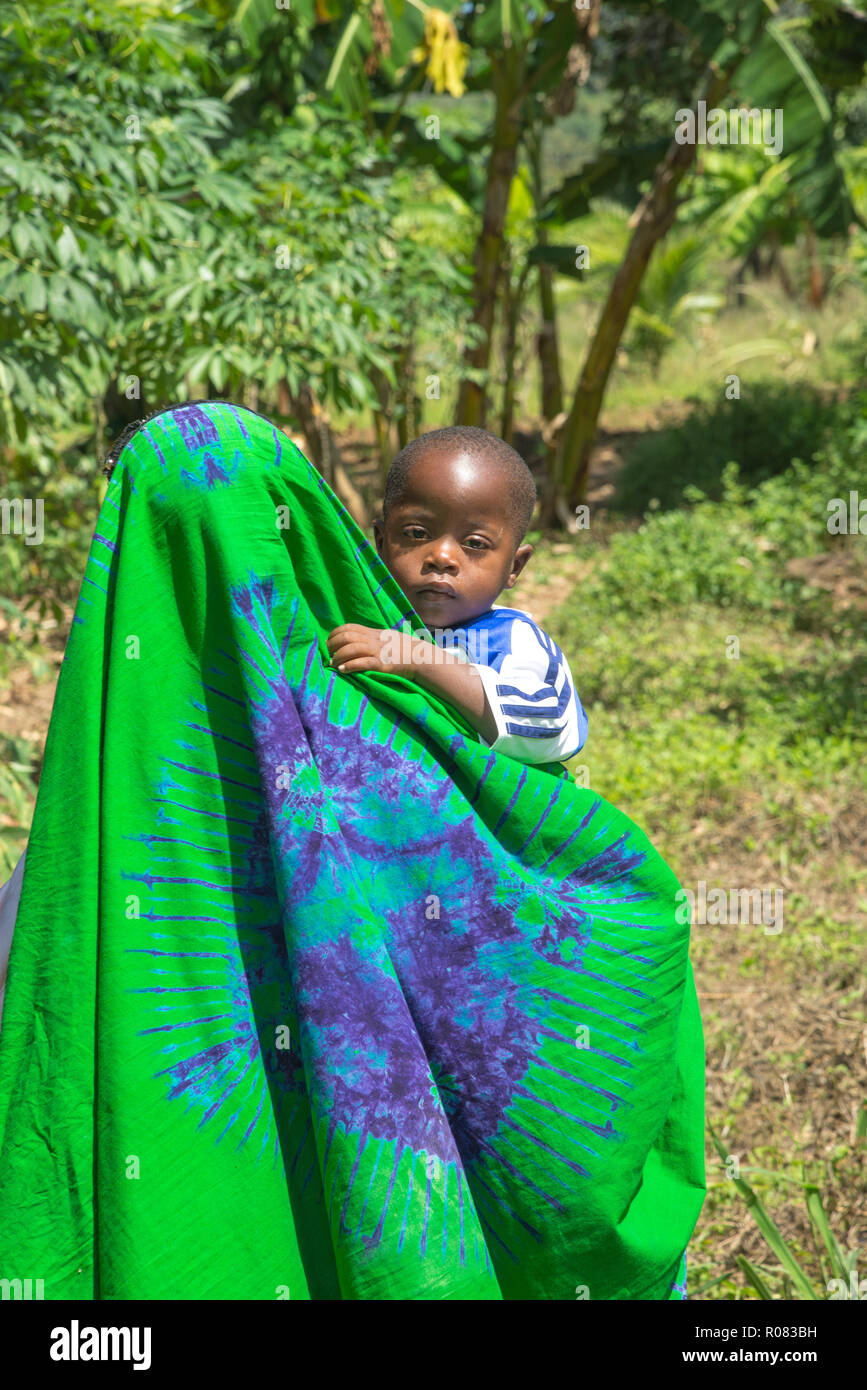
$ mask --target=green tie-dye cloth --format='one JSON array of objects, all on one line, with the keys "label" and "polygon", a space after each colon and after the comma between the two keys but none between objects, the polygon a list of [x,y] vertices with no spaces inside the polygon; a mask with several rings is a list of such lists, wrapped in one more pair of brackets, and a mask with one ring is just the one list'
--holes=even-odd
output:
[{"label": "green tie-dye cloth", "polygon": [[0,1047],[0,1278],[42,1279],[46,1299],[673,1299],[685,1297],[685,1250],[704,1198],[702,1032],[675,877],[635,824],[591,790],[576,787],[561,764],[532,767],[491,751],[453,708],[401,676],[330,670],[326,636],[342,622],[427,632],[380,558],[321,476],[268,419],[225,402],[175,407],[142,424],[122,449],[98,518],[53,709],[12,949]]}]

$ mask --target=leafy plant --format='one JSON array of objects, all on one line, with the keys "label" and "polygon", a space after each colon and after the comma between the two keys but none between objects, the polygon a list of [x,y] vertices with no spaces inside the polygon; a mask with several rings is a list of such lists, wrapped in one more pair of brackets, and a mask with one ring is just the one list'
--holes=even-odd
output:
[{"label": "leafy plant", "polygon": [[731,460],[737,463],[740,477],[747,483],[758,483],[788,468],[794,458],[809,460],[835,429],[845,428],[852,413],[825,399],[816,389],[777,383],[753,383],[737,400],[689,400],[693,408],[682,422],[642,436],[630,448],[618,479],[614,505],[618,511],[643,513],[653,501],[662,509],[682,505],[687,486],[697,487],[710,498],[718,500],[723,496],[723,470]]},{"label": "leafy plant", "polygon": [[[824,1289],[815,1285],[784,1238],[756,1192],[742,1176],[730,1178],[745,1203],[768,1246],[779,1262],[784,1282],[801,1299],[816,1301],[830,1297],[848,1299],[857,1280],[853,1281],[859,1250],[843,1251],[833,1233],[817,1186],[804,1180],[802,1184],[811,1226],[822,1245],[825,1259],[821,1260],[824,1279]],[[774,1295],[767,1284],[767,1271],[755,1265],[743,1255],[737,1255],[737,1263],[761,1300],[774,1300]],[[708,1125],[712,1140],[723,1163],[728,1163],[729,1153],[714,1129]],[[833,1284],[836,1293],[829,1293]],[[778,1180],[781,1175],[770,1174]]]},{"label": "leafy plant", "polygon": [[691,334],[696,327],[724,307],[725,299],[723,295],[708,288],[710,246],[706,238],[693,231],[668,238],[655,247],[632,313],[625,345],[628,352],[635,353],[649,361],[654,374],[658,373],[665,352],[680,334]]},{"label": "leafy plant", "polygon": [[470,276],[441,252],[396,226],[401,209],[384,143],[361,122],[347,120],[310,90],[314,18],[308,27],[291,13],[300,41],[282,93],[252,112],[243,100],[253,81],[249,55],[230,86],[219,65],[238,62],[236,50],[208,13],[178,21],[170,0],[155,0],[135,10],[103,0],[68,0],[48,10],[22,8],[0,34],[0,92],[5,118],[0,140],[0,235],[11,247],[0,265],[0,439],[15,477],[31,488],[58,468],[63,433],[73,430],[92,456],[101,402],[112,379],[142,407],[203,393],[241,398],[249,385],[273,394],[281,381],[294,393],[303,382],[332,407],[352,410],[377,404],[377,384],[396,380],[408,323],[429,321],[445,340],[461,333]]}]

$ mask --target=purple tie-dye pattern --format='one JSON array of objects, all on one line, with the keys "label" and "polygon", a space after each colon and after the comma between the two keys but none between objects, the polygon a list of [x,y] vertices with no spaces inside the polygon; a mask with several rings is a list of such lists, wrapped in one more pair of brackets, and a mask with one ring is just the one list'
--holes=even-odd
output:
[{"label": "purple tie-dye pattern", "polygon": [[172,421],[177,424],[189,453],[193,453],[207,445],[218,444],[220,440],[219,430],[206,412],[198,405],[191,404],[177,407],[172,413]]},{"label": "purple tie-dye pattern", "polygon": [[[328,1144],[336,1131],[360,1134],[362,1143],[393,1140],[399,1149],[430,1154],[457,1173],[493,1156],[555,1210],[561,1207],[555,1188],[589,1172],[577,1153],[599,1156],[599,1142],[618,1139],[610,1118],[625,1101],[630,1060],[599,1047],[587,1050],[622,1067],[614,1088],[586,1087],[604,1109],[596,1123],[550,1101],[543,1102],[576,1130],[569,1152],[559,1154],[559,1171],[520,1172],[501,1147],[511,1125],[509,1110],[521,1096],[533,1096],[531,1069],[544,1065],[539,1036],[557,1036],[542,1025],[550,1006],[545,990],[534,997],[495,967],[496,951],[529,952],[579,973],[594,914],[578,905],[583,884],[621,886],[644,857],[620,841],[559,883],[550,879],[550,903],[537,921],[522,923],[520,909],[527,887],[518,872],[511,885],[478,835],[472,814],[453,822],[448,818],[449,780],[439,765],[411,764],[388,743],[373,748],[354,728],[337,731],[327,714],[334,683],[294,600],[286,628],[290,647],[306,652],[301,685],[290,686],[272,626],[278,597],[272,582],[253,579],[231,591],[232,608],[252,639],[224,664],[247,672],[260,693],[250,707],[250,727],[265,808],[256,825],[270,827],[279,860],[290,866],[294,952],[293,1002],[283,996],[276,1015],[299,1014],[308,1060],[306,1082],[315,1113],[327,1116]],[[224,986],[229,1008],[215,1017],[233,1019],[233,1044],[205,1046],[167,1068],[170,1098],[184,1096],[203,1111],[200,1125],[217,1116],[258,1056],[250,996],[237,963],[229,960]],[[359,923],[379,924],[384,944],[373,955],[350,935],[334,935],[323,908],[323,889],[355,902]],[[392,841],[404,882],[415,886],[415,895],[397,906],[371,892],[385,841]],[[462,866],[448,909],[431,921],[425,911],[432,862]],[[301,1068],[272,1050],[267,1061],[298,1089],[305,1085]],[[273,992],[286,977],[285,951],[275,952],[261,979]]]},{"label": "purple tie-dye pattern", "polygon": [[227,485],[235,481],[238,475],[238,458],[237,454],[231,465],[225,465],[217,460],[209,453],[205,453],[196,471],[190,470],[181,470],[181,478],[186,484],[210,489],[219,484]]},{"label": "purple tie-dye pattern", "polygon": [[[232,1042],[208,1043],[189,1053],[187,1038],[164,1048],[183,1055],[156,1074],[167,1077],[169,1098],[184,1098],[201,1112],[200,1126],[217,1119],[221,1138],[233,1127],[232,1100],[260,1057],[251,989],[271,991],[273,1018],[303,1015],[300,1032],[307,1041],[307,1081],[297,1053],[267,1048],[264,1067],[292,1094],[313,1086],[314,1111],[328,1116],[328,1132],[360,1133],[364,1140],[394,1140],[400,1151],[427,1152],[458,1173],[493,1155],[554,1208],[561,1207],[555,1190],[568,1174],[586,1176],[586,1166],[571,1154],[560,1154],[561,1173],[520,1173],[495,1137],[509,1128],[509,1108],[526,1090],[530,1066],[540,1063],[538,1035],[546,997],[533,999],[503,975],[493,999],[490,948],[528,948],[546,957],[570,939],[575,950],[559,963],[578,970],[587,913],[563,913],[563,900],[528,931],[516,914],[526,887],[518,875],[510,891],[487,856],[470,816],[451,824],[445,815],[448,779],[416,766],[409,781],[406,760],[387,745],[369,749],[361,738],[335,739],[327,714],[334,673],[326,674],[314,643],[304,663],[305,682],[296,692],[289,687],[270,625],[276,600],[273,582],[253,581],[232,590],[232,607],[254,636],[249,649],[238,648],[238,668],[254,673],[264,697],[250,709],[251,742],[260,772],[264,803],[253,829],[259,875],[246,859],[246,888],[258,886],[270,911],[268,930],[247,962],[225,955],[219,1007],[199,1015],[199,1026],[231,1024]],[[403,874],[417,862],[420,893],[398,909],[384,901],[378,910],[388,954],[373,958],[345,935],[323,937],[297,949],[292,999],[285,993],[290,964],[275,929],[276,901],[273,873],[263,875],[265,827],[270,826],[280,853],[292,863],[293,918],[303,920],[302,901],[319,890],[324,869],[333,890],[346,894],[364,877],[369,901],[358,891],[359,917],[375,911],[365,866],[381,866],[383,835],[407,824],[407,801],[424,809],[423,834],[398,840]],[[425,914],[425,884],[433,855],[466,866],[472,894],[460,894],[433,923]],[[596,1155],[598,1139],[617,1137],[609,1121],[599,1126],[560,1108],[586,1136],[573,1146]],[[604,854],[599,876],[613,877],[617,861],[626,874],[642,856]],[[189,1023],[188,998],[177,1018],[146,1031],[166,1034]],[[624,1099],[624,1078],[619,1092],[596,1090],[614,1112]],[[289,639],[304,640],[297,605],[288,624]],[[159,788],[162,796],[176,789],[177,759],[167,759],[176,772]],[[163,962],[159,937],[148,954]],[[159,878],[152,873],[140,877],[152,886]]]},{"label": "purple tie-dye pattern", "polygon": [[[142,1034],[166,1034],[163,1055],[182,1054],[155,1074],[168,1078],[168,1098],[185,1098],[187,1109],[200,1109],[199,1129],[227,1108],[238,1085],[248,1078],[258,1082],[259,1102],[255,1120],[238,1135],[238,1149],[247,1145],[264,1111],[259,1157],[271,1140],[272,1162],[278,1162],[283,1122],[294,1113],[293,1101],[305,1093],[303,1066],[297,1049],[297,1022],[289,981],[289,963],[271,867],[267,817],[263,809],[251,827],[252,835],[238,865],[239,877],[234,892],[248,894],[246,903],[236,897],[241,916],[236,948],[220,934],[212,936],[195,928],[195,919],[190,917],[190,944],[185,948],[177,933],[152,932],[153,946],[129,950],[152,958],[153,974],[174,980],[177,966],[198,958],[211,963],[214,985],[159,984],[144,987],[141,992],[161,996],[160,1011],[170,1017]],[[228,1040],[191,1049],[187,1034],[191,1021],[206,1034],[210,1024],[231,1032]],[[274,1098],[275,1131],[272,1135],[265,1100],[265,1082],[278,1083]],[[142,835],[137,838],[155,849],[180,842],[169,836]],[[276,1046],[276,1028],[287,1026],[296,1048]],[[222,1116],[223,1127],[215,1136],[218,1143],[237,1123],[239,1113]],[[273,1023],[265,1047],[260,1040],[261,1025],[257,1020],[264,1012]],[[160,913],[142,913],[144,921],[160,922]],[[218,916],[210,920],[211,929],[220,927]]]}]

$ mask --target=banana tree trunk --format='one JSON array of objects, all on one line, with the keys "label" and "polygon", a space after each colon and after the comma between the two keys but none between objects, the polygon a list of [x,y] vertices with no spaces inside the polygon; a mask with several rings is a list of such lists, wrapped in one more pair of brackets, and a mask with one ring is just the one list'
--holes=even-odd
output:
[{"label": "banana tree trunk", "polygon": [[795,298],[794,287],[786,269],[782,254],[780,237],[778,229],[772,229],[769,236],[771,247],[769,266],[772,272],[776,273],[785,295],[790,299]]},{"label": "banana tree trunk", "polygon": [[[562,382],[554,289],[554,273],[550,264],[541,261],[537,264],[540,322],[535,342],[540,378],[541,429],[546,459],[546,472],[540,496],[539,524],[544,528],[555,524],[556,504],[559,488],[559,452],[556,420],[561,426],[564,420]],[[536,214],[535,233],[537,245],[544,247],[548,242],[547,226],[538,216],[544,202],[542,159],[543,127],[531,126],[527,131],[525,146],[528,156]],[[575,76],[570,80],[566,79],[558,96],[559,112],[564,114],[574,107]]]},{"label": "banana tree trunk", "polygon": [[[552,265],[543,262],[538,265],[539,281],[540,327],[537,339],[537,351],[540,373],[542,415],[546,422],[551,422],[563,410],[563,397]],[[547,231],[540,225],[537,229],[537,238],[540,245],[547,244]]]},{"label": "banana tree trunk", "polygon": [[379,475],[383,485],[394,453],[390,450],[388,432],[388,423],[385,414],[379,410],[372,411],[377,454]]},{"label": "banana tree trunk", "polygon": [[500,427],[500,437],[511,445],[514,425],[514,418],[517,390],[517,350],[518,332],[530,266],[526,259],[514,290],[510,281],[510,272],[507,268],[508,279],[503,305],[504,322],[503,329],[504,383]]},{"label": "banana tree trunk", "polygon": [[[570,510],[584,499],[592,450],[602,403],[615,356],[653,250],[674,222],[678,208],[677,189],[695,159],[697,146],[690,143],[680,144],[673,140],[654,177],[653,184],[631,217],[632,235],[624,258],[618,270],[602,312],[580,376],[561,440],[560,471]],[[734,71],[734,66],[726,72],[711,71],[705,81],[702,97],[709,109],[716,106],[728,88]]]},{"label": "banana tree trunk", "polygon": [[415,344],[413,339],[409,339],[403,344],[397,360],[396,371],[398,386],[397,399],[400,407],[396,421],[399,449],[403,449],[415,435],[415,395],[414,388]]},{"label": "banana tree trunk", "polygon": [[385,478],[391,461],[397,451],[392,442],[390,420],[393,403],[392,390],[389,382],[381,368],[373,366],[370,371],[371,382],[376,394],[378,405],[372,412],[380,478],[384,487]]},{"label": "banana tree trunk", "polygon": [[[506,214],[521,133],[524,98],[522,87],[524,58],[519,45],[503,50],[498,63],[492,65],[495,106],[494,133],[487,171],[481,234],[477,242],[473,289],[473,312],[471,321],[482,330],[479,341],[465,349],[463,368],[486,373],[490,364],[494,315],[500,276]],[[487,392],[479,382],[465,377],[460,385],[455,421],[460,424],[484,427],[487,413]]]},{"label": "banana tree trunk", "polygon": [[[563,411],[563,393],[552,266],[541,261],[538,266],[539,280],[540,326],[537,338],[537,354],[540,372],[542,431],[546,454],[546,474],[540,504],[539,524],[543,527],[553,526],[560,485],[559,470],[560,452],[556,424]],[[537,228],[537,238],[540,244],[546,244],[548,231],[540,224]]]}]

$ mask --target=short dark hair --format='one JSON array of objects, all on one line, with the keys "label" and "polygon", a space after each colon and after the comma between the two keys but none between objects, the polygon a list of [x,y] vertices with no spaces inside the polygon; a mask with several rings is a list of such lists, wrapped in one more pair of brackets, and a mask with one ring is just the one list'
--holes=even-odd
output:
[{"label": "short dark hair", "polygon": [[409,442],[392,461],[386,480],[382,509],[383,520],[401,500],[406,490],[410,468],[426,454],[456,445],[473,458],[483,458],[496,466],[502,474],[508,520],[515,528],[518,545],[522,541],[531,521],[537,497],[535,480],[527,464],[513,448],[500,438],[481,428],[469,426],[451,426],[428,432]]}]

